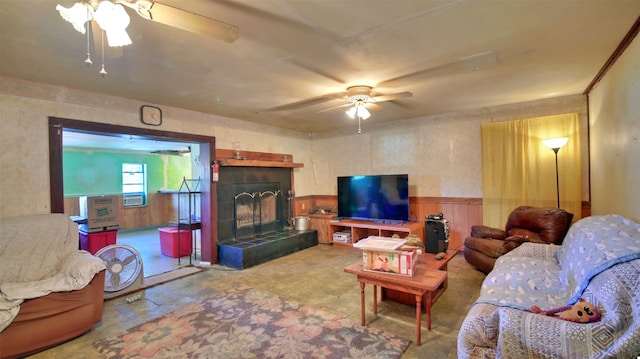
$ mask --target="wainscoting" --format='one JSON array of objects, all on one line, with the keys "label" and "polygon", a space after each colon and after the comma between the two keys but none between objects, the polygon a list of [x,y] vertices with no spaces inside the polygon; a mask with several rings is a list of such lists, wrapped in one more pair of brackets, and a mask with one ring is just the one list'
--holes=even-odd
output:
[{"label": "wainscoting", "polygon": [[[410,208],[412,215],[412,219],[418,221],[424,221],[427,215],[432,214],[443,213],[445,218],[449,221],[450,229],[450,236],[449,249],[462,250],[464,239],[469,235],[471,226],[477,224],[482,224],[482,198],[458,198],[436,197],[410,197]],[[324,196],[313,196],[297,197],[295,201],[295,215],[301,215],[308,214],[311,209],[315,207],[330,207],[337,208],[337,196],[322,195]]]},{"label": "wainscoting", "polygon": [[450,232],[450,236],[449,249],[463,250],[464,239],[470,234],[471,225],[482,224],[483,219],[482,208],[482,199],[478,198],[445,198],[421,197],[410,200],[411,209],[417,213],[417,219],[423,221],[427,215],[432,214],[443,213],[445,219],[449,220]]},{"label": "wainscoting", "polygon": [[[470,234],[471,226],[479,224],[483,224],[483,211],[482,198],[416,197],[410,197],[410,208],[412,215],[412,219],[418,221],[424,221],[426,216],[432,214],[443,213],[444,217],[449,221],[450,229],[450,236],[449,249],[462,250],[465,238]],[[333,207],[337,212],[337,196],[325,195],[320,195],[316,196],[296,197],[294,212],[296,216],[307,214],[315,207]],[[581,218],[587,217],[591,215],[591,211],[590,202],[583,200]],[[574,216],[574,222],[580,217]]]},{"label": "wainscoting", "polygon": [[[132,229],[164,226],[171,222],[177,222],[178,204],[177,193],[152,193],[148,194],[147,205],[138,207],[120,207],[120,230]],[[78,197],[64,197],[64,204],[65,214],[72,216],[77,216],[80,214]],[[122,203],[122,196],[120,195],[120,203]]]},{"label": "wainscoting", "polygon": [[[449,248],[462,250],[464,238],[469,235],[471,226],[483,223],[483,217],[482,198],[415,197],[410,197],[410,208],[415,220],[424,221],[425,216],[442,212],[450,224],[450,239]],[[165,225],[170,222],[175,221],[175,213],[177,213],[177,198],[175,194],[167,193],[159,193],[157,194],[149,194],[148,206],[122,209],[121,214],[121,229],[130,229]],[[337,196],[327,195],[319,195],[315,196],[304,196],[295,198],[294,216],[308,214],[311,209],[316,206],[337,208]],[[79,208],[78,197],[73,198],[65,198],[65,212],[69,215],[79,215]],[[582,218],[586,217],[591,215],[590,202],[582,202]]]}]

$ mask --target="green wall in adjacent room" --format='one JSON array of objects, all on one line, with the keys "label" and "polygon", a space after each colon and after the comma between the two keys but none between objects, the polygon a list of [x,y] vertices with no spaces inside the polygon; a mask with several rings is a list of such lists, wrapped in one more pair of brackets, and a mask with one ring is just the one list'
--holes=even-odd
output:
[{"label": "green wall in adjacent room", "polygon": [[163,190],[178,190],[184,177],[191,178],[191,161],[190,156],[167,155],[132,152],[112,152],[74,148],[65,148],[63,152],[63,165],[64,193],[65,197],[122,194],[122,163],[141,163],[147,165],[148,194]]}]

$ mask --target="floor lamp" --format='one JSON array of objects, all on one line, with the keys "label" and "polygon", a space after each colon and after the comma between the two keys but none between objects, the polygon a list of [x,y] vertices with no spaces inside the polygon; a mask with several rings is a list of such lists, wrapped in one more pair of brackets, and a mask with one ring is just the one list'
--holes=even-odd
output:
[{"label": "floor lamp", "polygon": [[568,141],[568,137],[563,137],[559,138],[546,139],[542,141],[548,147],[553,150],[555,155],[556,177],[556,181],[557,203],[557,207],[560,208],[559,182],[558,169],[558,152]]}]

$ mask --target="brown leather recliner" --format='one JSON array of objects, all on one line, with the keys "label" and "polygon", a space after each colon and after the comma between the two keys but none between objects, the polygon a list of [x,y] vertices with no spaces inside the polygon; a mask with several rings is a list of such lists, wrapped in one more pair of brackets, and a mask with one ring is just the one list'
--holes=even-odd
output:
[{"label": "brown leather recliner", "polygon": [[497,258],[519,246],[524,242],[561,244],[572,222],[573,214],[562,209],[551,207],[545,208],[526,206],[520,206],[512,211],[509,216],[504,230],[481,225],[475,225],[471,227],[471,236],[466,238],[464,242],[464,256],[467,262],[486,274],[491,271]]}]

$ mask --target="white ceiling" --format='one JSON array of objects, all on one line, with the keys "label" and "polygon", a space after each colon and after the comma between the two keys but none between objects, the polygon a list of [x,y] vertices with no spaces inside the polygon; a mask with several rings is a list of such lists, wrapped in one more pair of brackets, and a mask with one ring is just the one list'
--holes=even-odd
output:
[{"label": "white ceiling", "polygon": [[[85,67],[86,38],[60,17],[55,8],[57,3],[70,7],[75,0],[0,0],[0,75],[133,99],[140,102],[187,109],[307,132],[341,129],[355,132],[358,124],[344,115],[344,108],[317,112],[346,103],[346,99],[322,97],[343,92],[351,85],[370,85],[376,93],[387,94],[410,91],[413,97],[381,103],[364,125],[580,93],[584,91],[640,16],[640,0],[494,0],[254,0],[248,1],[166,0],[162,3],[239,26],[239,38],[231,44],[142,19],[130,10],[131,22],[128,29],[134,43],[124,48],[120,57],[105,59],[108,76],[99,76],[101,53],[93,53],[94,66]],[[285,111],[264,111],[272,107],[319,98],[318,104]]]}]

